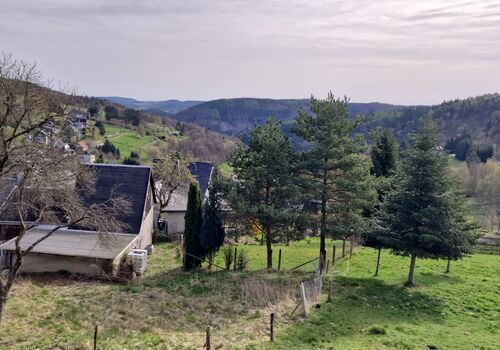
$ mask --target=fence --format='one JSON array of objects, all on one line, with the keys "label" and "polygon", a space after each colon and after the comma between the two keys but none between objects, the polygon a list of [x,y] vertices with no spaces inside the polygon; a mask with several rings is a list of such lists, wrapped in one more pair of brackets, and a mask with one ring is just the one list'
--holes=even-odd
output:
[{"label": "fence", "polygon": [[478,244],[473,248],[474,253],[485,254],[487,254],[500,255],[500,245],[484,244]]}]

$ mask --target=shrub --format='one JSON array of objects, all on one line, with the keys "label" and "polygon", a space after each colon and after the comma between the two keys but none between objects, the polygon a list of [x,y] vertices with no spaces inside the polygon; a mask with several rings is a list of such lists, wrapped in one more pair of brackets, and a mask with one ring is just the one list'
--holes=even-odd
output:
[{"label": "shrub", "polygon": [[386,331],[384,327],[376,325],[374,325],[369,328],[368,329],[368,333],[372,335],[381,335],[386,334]]},{"label": "shrub", "polygon": [[249,261],[248,255],[246,251],[242,250],[238,253],[236,264],[236,269],[240,271],[243,271],[247,268]]}]

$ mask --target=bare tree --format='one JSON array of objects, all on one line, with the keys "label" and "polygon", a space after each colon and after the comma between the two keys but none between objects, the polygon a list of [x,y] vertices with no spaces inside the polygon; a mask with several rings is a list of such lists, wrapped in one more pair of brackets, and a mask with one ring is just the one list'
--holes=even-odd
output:
[{"label": "bare tree", "polygon": [[174,193],[179,190],[187,190],[188,185],[194,180],[188,168],[188,161],[177,154],[166,154],[162,162],[153,165],[153,175],[155,182],[155,195],[160,205],[160,209],[158,213],[158,220],[161,216],[161,209],[165,208],[170,203]]},{"label": "bare tree", "polygon": [[[19,233],[15,240],[15,248],[13,260],[6,274],[0,277],[0,321],[8,297],[25,257],[40,243],[62,228],[78,226],[97,231],[104,238],[108,232],[119,232],[124,225],[115,218],[117,212],[129,210],[128,200],[114,195],[104,203],[92,204],[86,203],[84,198],[95,189],[94,175],[90,168],[80,164],[79,157],[61,153],[49,145],[37,143],[34,139],[48,122],[56,121],[64,116],[64,105],[58,100],[64,96],[49,90],[44,84],[36,67],[17,60],[7,54],[0,57],[0,180],[2,199],[2,216],[10,217],[19,227]],[[49,223],[55,225],[46,234],[26,248],[21,249],[21,241],[28,231],[42,223]]]}]

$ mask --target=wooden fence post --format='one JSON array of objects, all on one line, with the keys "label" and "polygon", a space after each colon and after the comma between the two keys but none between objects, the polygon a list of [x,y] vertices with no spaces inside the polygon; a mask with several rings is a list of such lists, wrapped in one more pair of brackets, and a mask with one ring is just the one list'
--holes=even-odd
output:
[{"label": "wooden fence post", "polygon": [[274,328],[275,314],[273,313],[271,313],[270,320],[270,341],[273,342],[274,342]]},{"label": "wooden fence post", "polygon": [[279,249],[278,264],[278,272],[280,271],[281,267],[282,253],[282,249]]},{"label": "wooden fence post", "polygon": [[342,244],[342,256],[343,258],[345,257],[346,241],[344,237],[342,240],[343,241]]},{"label": "wooden fence post", "polygon": [[98,325],[95,326],[94,335],[94,344],[93,349],[96,350],[97,350],[97,341],[98,329]]},{"label": "wooden fence post", "polygon": [[237,259],[237,247],[235,247],[234,250],[234,258],[233,267],[233,271],[236,271]]},{"label": "wooden fence post", "polygon": [[206,328],[206,350],[210,350],[211,348],[211,341],[210,328],[208,325]]},{"label": "wooden fence post", "polygon": [[332,266],[335,265],[336,255],[336,246],[334,243],[332,253]]},{"label": "wooden fence post", "polygon": [[328,295],[327,302],[331,302],[332,301],[333,289],[333,280],[330,280]]},{"label": "wooden fence post", "polygon": [[374,276],[378,276],[379,269],[380,259],[381,253],[381,249],[379,246],[378,251],[377,262],[375,274]]},{"label": "wooden fence post", "polygon": [[326,274],[328,274],[329,270],[330,262],[329,258],[327,261],[326,268]]}]

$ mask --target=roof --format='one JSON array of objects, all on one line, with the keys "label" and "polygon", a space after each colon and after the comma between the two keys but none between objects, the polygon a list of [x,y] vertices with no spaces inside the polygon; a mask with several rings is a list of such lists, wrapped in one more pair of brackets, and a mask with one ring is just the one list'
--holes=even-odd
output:
[{"label": "roof", "polygon": [[[111,234],[104,236],[99,236],[98,232],[64,229],[59,229],[50,236],[35,246],[32,252],[37,253],[94,258],[103,259],[113,259],[125,249],[136,237],[124,234]],[[55,226],[46,225],[42,225],[26,232],[20,242],[21,250],[24,251],[33,243],[51,230]],[[7,250],[15,250],[15,237],[0,246],[0,249]]]},{"label": "roof", "polygon": [[81,141],[79,141],[78,144],[82,150],[88,150],[89,147],[88,146],[85,142]]},{"label": "roof", "polygon": [[213,164],[206,162],[191,162],[188,167],[192,175],[197,179],[200,189],[201,197],[204,198],[208,189],[209,184],[211,176],[213,169]]},{"label": "roof", "polygon": [[[191,162],[188,166],[191,173],[196,179],[198,182],[200,189],[202,200],[207,196],[207,192],[211,177],[214,166],[210,163],[204,162]],[[160,210],[163,212],[182,212],[186,211],[187,207],[187,194],[185,190],[181,190],[173,193],[170,201],[168,205]]]},{"label": "roof", "polygon": [[128,226],[123,229],[123,233],[138,234],[140,230],[149,184],[153,184],[151,168],[146,166],[121,165],[107,164],[87,164],[85,165],[94,170],[96,179],[95,190],[91,193],[83,194],[83,200],[88,204],[98,204],[106,202],[113,194],[124,196],[130,203],[130,212],[124,211],[118,212],[115,217],[119,221]]},{"label": "roof", "polygon": [[[94,191],[82,193],[82,199],[88,205],[105,203],[112,195],[123,197],[129,201],[130,205],[130,211],[123,210],[116,213],[115,219],[125,225],[121,233],[134,234],[138,234],[140,230],[148,193],[148,189],[153,188],[148,186],[153,184],[151,168],[146,166],[117,165],[111,164],[84,164],[95,172],[95,187]],[[0,221],[13,223],[18,222],[18,218],[15,204],[10,204],[10,198],[0,207]],[[46,224],[55,224],[54,220],[49,217],[45,217],[41,220]],[[28,222],[33,220],[38,216],[29,214],[25,219]],[[89,227],[81,226],[75,226],[70,229],[89,230]],[[151,190],[154,202],[156,202],[154,191]],[[12,197],[12,193],[11,195],[4,198]],[[0,190],[0,195],[4,194]]]}]

